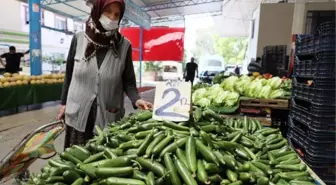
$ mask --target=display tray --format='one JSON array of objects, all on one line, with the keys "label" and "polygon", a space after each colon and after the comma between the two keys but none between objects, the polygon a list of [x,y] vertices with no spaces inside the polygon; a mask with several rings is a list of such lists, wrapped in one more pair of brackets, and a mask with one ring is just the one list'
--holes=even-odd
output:
[{"label": "display tray", "polygon": [[275,109],[281,109],[288,110],[289,106],[289,100],[288,98],[280,99],[261,99],[245,97],[241,97],[240,99],[240,103],[241,107],[259,107]]}]

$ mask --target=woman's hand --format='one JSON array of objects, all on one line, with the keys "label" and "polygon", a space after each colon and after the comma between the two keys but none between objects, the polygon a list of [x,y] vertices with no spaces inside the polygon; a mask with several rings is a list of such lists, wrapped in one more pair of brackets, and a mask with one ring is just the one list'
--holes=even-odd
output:
[{"label": "woman's hand", "polygon": [[138,107],[140,109],[144,110],[148,110],[153,108],[153,107],[152,103],[146,101],[142,99],[138,99],[140,100],[137,100],[135,104],[137,108]]},{"label": "woman's hand", "polygon": [[61,105],[59,113],[56,118],[58,120],[60,120],[64,118],[65,112],[65,108],[66,106],[65,105]]}]

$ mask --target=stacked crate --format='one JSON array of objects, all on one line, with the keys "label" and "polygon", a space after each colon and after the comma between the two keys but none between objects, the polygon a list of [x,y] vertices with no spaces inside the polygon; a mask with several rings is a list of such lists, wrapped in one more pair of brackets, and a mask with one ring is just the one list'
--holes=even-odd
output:
[{"label": "stacked crate", "polygon": [[286,52],[287,48],[286,45],[279,45],[275,46],[268,46],[264,47],[263,51],[262,62],[262,66],[265,73],[270,73],[274,75],[275,76],[281,76],[287,73],[288,63],[288,55],[287,57]]},{"label": "stacked crate", "polygon": [[296,52],[293,76],[293,91],[292,95],[289,119],[288,139],[291,144],[301,156],[304,161],[328,184],[335,184],[335,136],[336,132],[335,109],[335,47],[335,23],[325,23],[319,26],[319,32],[315,35],[298,35],[295,48]]}]

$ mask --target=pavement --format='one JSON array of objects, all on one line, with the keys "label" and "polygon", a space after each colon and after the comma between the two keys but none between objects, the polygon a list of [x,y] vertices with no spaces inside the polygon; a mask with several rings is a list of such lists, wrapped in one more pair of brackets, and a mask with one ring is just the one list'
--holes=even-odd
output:
[{"label": "pavement", "polygon": [[[39,127],[45,124],[49,123],[54,119],[57,114],[59,109],[59,105],[54,103],[53,105],[49,103],[42,109],[24,112],[0,118],[0,160],[2,160],[25,136]],[[32,173],[39,173],[41,168],[47,163],[47,161],[38,159],[30,166],[29,171]],[[154,101],[155,90],[153,89],[148,91],[141,93],[141,97],[145,100],[152,102]],[[64,138],[64,132],[54,142],[57,152],[62,152],[63,148]],[[128,98],[125,98],[125,103],[126,115],[136,112]],[[18,185],[15,180],[11,180],[4,183],[4,185]]]}]

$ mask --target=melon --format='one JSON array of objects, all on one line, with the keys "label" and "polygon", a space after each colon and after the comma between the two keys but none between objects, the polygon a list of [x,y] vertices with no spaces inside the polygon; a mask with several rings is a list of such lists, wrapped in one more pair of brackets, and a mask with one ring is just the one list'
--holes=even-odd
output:
[{"label": "melon", "polygon": [[9,82],[5,82],[3,85],[3,87],[9,87],[10,86]]},{"label": "melon", "polygon": [[22,82],[25,86],[26,85],[29,83],[27,80],[23,80]]},{"label": "melon", "polygon": [[25,76],[24,75],[23,80],[30,81],[31,77],[29,76]]},{"label": "melon", "polygon": [[36,80],[31,80],[30,84],[31,83],[32,84],[36,84]]},{"label": "melon", "polygon": [[10,77],[9,80],[9,82],[15,82],[16,81],[15,77]]},{"label": "melon", "polygon": [[17,85],[23,85],[23,82],[20,80],[19,80],[15,82]]},{"label": "melon", "polygon": [[6,72],[6,73],[3,74],[4,77],[11,77],[11,74]]},{"label": "melon", "polygon": [[12,75],[13,77],[18,76],[20,75],[17,73],[13,73]]}]

